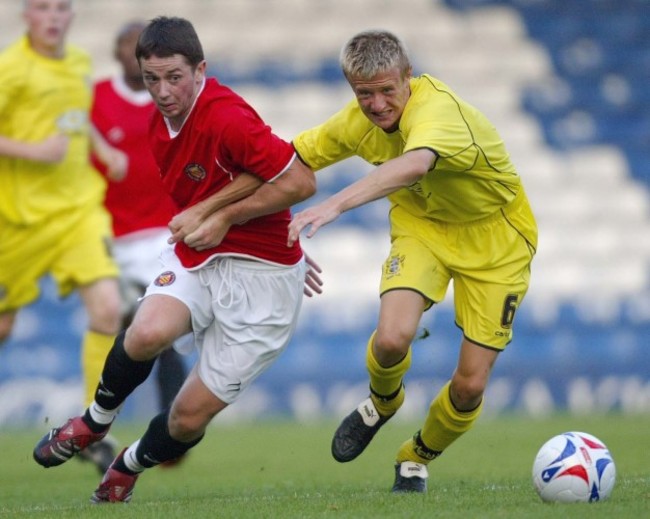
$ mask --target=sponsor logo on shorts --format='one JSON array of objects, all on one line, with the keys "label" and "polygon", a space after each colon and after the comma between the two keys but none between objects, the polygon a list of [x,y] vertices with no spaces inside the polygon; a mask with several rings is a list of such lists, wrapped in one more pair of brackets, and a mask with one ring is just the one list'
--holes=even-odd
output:
[{"label": "sponsor logo on shorts", "polygon": [[203,180],[207,176],[206,171],[200,164],[196,163],[191,163],[186,165],[184,169],[184,173],[192,180],[198,182]]},{"label": "sponsor logo on shorts", "polygon": [[237,392],[241,390],[241,381],[236,382],[227,384],[227,390],[231,392]]},{"label": "sponsor logo on shorts", "polygon": [[155,279],[154,284],[159,287],[166,286],[173,284],[176,278],[175,273],[171,271],[167,271],[162,273]]},{"label": "sponsor logo on shorts", "polygon": [[7,289],[4,285],[0,285],[0,300],[1,300],[7,297],[8,290]]},{"label": "sponsor logo on shorts", "polygon": [[403,266],[405,259],[405,255],[394,255],[389,258],[386,262],[384,267],[385,271],[385,276],[387,280],[395,276],[400,275],[402,266]]}]

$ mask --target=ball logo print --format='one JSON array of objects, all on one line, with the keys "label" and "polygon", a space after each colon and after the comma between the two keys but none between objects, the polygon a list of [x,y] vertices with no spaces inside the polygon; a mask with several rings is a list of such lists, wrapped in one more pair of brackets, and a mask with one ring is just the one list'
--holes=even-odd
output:
[{"label": "ball logo print", "polygon": [[615,483],[616,473],[615,463],[606,445],[595,436],[582,432],[567,432],[550,438],[539,450],[533,464],[533,483],[538,494],[542,500],[550,502],[595,502],[607,499],[611,494]]}]

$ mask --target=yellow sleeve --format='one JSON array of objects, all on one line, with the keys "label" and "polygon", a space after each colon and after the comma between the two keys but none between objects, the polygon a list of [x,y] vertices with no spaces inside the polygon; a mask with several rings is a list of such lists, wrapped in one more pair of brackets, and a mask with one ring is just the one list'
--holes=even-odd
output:
[{"label": "yellow sleeve", "polygon": [[301,133],[292,141],[297,152],[304,162],[316,171],[357,154],[359,145],[363,138],[371,129],[372,124],[360,112],[357,102],[353,100],[342,109],[323,123]]}]

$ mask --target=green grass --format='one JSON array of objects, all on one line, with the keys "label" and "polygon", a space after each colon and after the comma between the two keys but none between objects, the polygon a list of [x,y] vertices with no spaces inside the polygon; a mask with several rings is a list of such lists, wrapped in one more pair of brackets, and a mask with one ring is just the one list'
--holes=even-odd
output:
[{"label": "green grass", "polygon": [[[650,416],[609,415],[582,417],[560,416],[545,420],[518,417],[482,418],[474,429],[430,465],[429,492],[425,495],[394,495],[389,492],[393,477],[393,459],[396,449],[419,425],[390,421],[360,458],[348,464],[337,464],[329,454],[330,439],[336,424],[329,422],[305,425],[293,422],[265,422],[211,427],[204,440],[177,469],[150,469],[139,480],[131,504],[92,506],[87,500],[101,478],[93,466],[74,460],[60,467],[45,470],[32,461],[31,450],[43,431],[0,429],[0,517],[59,518],[250,518],[545,518],[559,516],[565,518],[631,518],[650,517]],[[534,454],[550,436],[569,430],[584,430],[606,442],[617,464],[617,483],[610,500],[593,504],[542,504],[532,487],[530,474]],[[144,426],[117,426],[112,431],[125,445],[139,436]]]}]

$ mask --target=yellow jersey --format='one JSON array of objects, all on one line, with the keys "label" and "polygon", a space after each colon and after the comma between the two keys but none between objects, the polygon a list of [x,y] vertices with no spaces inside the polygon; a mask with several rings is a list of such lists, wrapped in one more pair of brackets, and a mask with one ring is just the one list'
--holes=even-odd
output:
[{"label": "yellow jersey", "polygon": [[100,174],[93,169],[89,161],[89,114],[92,99],[91,64],[88,54],[74,46],[67,46],[64,59],[51,59],[34,52],[25,36],[0,53],[0,135],[12,139],[29,142],[37,142],[57,134],[66,134],[69,138],[69,148],[63,161],[52,164],[0,156],[0,218],[15,225],[30,225],[44,220],[62,212],[89,204],[102,202],[106,185]]},{"label": "yellow jersey", "polygon": [[389,201],[416,217],[452,223],[470,222],[492,214],[509,203],[521,189],[520,179],[497,131],[481,112],[460,98],[444,83],[428,74],[410,79],[411,94],[404,109],[397,132],[388,133],[376,126],[364,115],[355,99],[322,124],[299,134],[293,142],[300,157],[315,170],[319,170],[344,159],[356,155],[376,166],[411,150],[429,148],[438,155],[434,166],[421,180],[388,196]]}]

